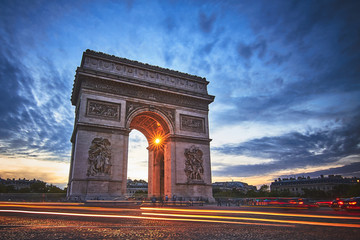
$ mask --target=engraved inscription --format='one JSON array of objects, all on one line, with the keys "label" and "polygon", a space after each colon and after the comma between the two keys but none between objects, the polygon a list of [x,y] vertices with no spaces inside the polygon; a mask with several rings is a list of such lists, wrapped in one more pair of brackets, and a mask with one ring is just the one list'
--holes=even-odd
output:
[{"label": "engraved inscription", "polygon": [[180,120],[181,124],[180,126],[181,130],[188,131],[203,133],[205,133],[205,119],[203,118],[190,116],[181,114],[180,116]]},{"label": "engraved inscription", "polygon": [[105,102],[94,100],[88,99],[87,106],[87,116],[91,117],[95,117],[119,121],[120,119],[120,109],[121,105],[112,103]]}]

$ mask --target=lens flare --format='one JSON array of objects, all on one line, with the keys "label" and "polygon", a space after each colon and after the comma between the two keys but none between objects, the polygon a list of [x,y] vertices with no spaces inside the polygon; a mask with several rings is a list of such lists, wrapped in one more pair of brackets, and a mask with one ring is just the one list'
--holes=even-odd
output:
[{"label": "lens flare", "polygon": [[153,150],[163,150],[165,144],[168,137],[168,135],[166,135],[162,132],[157,132],[155,133],[150,135],[148,139],[149,141],[149,148]]}]

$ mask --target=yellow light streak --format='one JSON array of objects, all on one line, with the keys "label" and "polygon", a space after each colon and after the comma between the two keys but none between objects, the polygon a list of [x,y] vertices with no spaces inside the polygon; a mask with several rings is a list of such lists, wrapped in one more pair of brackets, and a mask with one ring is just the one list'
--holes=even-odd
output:
[{"label": "yellow light streak", "polygon": [[[144,219],[179,221],[207,222],[218,223],[246,224],[255,225],[260,225],[287,226],[283,224],[300,224],[324,226],[343,227],[351,227],[360,228],[360,224],[342,223],[334,223],[311,221],[285,220],[258,218],[252,218],[237,216],[222,216],[208,215],[205,213],[222,214],[245,214],[266,215],[292,217],[324,218],[333,219],[351,219],[360,220],[360,217],[355,217],[320,215],[292,214],[288,213],[278,213],[260,212],[225,210],[197,209],[162,208],[146,207],[141,207],[140,209],[124,208],[119,209],[98,207],[86,207],[82,204],[66,203],[44,203],[0,202],[0,206],[7,207],[36,208],[48,209],[83,210],[93,211],[112,212],[135,211],[146,211],[148,210],[157,211],[158,213],[146,212],[142,213],[143,216],[113,215],[101,214],[79,213],[50,212],[40,211],[18,210],[0,210],[0,212],[26,213],[37,214],[46,214],[70,216],[98,217],[107,218],[121,218]],[[237,222],[238,220],[254,221],[267,222],[265,223],[259,223]],[[169,213],[160,213],[165,211],[180,212],[190,213],[192,214]],[[197,215],[192,213],[201,213],[204,215]]]},{"label": "yellow light streak", "polygon": [[158,216],[175,217],[182,217],[203,218],[219,219],[234,220],[239,220],[260,221],[268,222],[283,223],[301,224],[310,225],[328,226],[345,227],[350,227],[359,228],[360,224],[335,223],[318,222],[308,221],[300,221],[288,220],[268,219],[258,218],[236,217],[223,216],[203,215],[198,215],[180,214],[176,214],[156,213],[141,213],[144,215]]},{"label": "yellow light streak", "polygon": [[340,219],[353,219],[360,220],[360,217],[353,217],[339,216],[319,215],[296,214],[280,213],[259,212],[249,211],[239,211],[223,210],[197,209],[187,209],[167,208],[158,208],[144,207],[139,208],[142,210],[167,211],[172,211],[198,213],[215,213],[236,214],[246,214],[263,215],[284,216],[289,217],[298,217],[319,218]]},{"label": "yellow light streak", "polygon": [[123,208],[119,209],[109,208],[97,207],[93,207],[77,206],[52,206],[40,205],[32,204],[28,203],[30,204],[0,204],[0,207],[13,207],[32,208],[51,209],[55,209],[78,210],[88,210],[93,211],[110,212],[114,212],[133,211],[141,211],[138,209],[129,209]]},{"label": "yellow light streak", "polygon": [[72,203],[56,202],[35,202],[37,203],[31,202],[1,202],[0,200],[0,204],[5,205],[13,204],[30,205],[66,205],[64,206],[69,205],[75,205],[82,206],[85,204],[83,203]]},{"label": "yellow light streak", "polygon": [[0,212],[17,213],[39,214],[52,215],[73,216],[91,217],[110,218],[126,218],[135,219],[156,220],[177,221],[182,221],[201,222],[216,223],[220,223],[248,225],[255,225],[272,226],[293,227],[295,227],[293,225],[285,224],[279,224],[257,223],[242,222],[222,221],[218,220],[198,219],[174,218],[163,218],[138,216],[118,215],[113,215],[91,214],[87,214],[71,213],[49,212],[26,211],[22,210],[0,210]]}]

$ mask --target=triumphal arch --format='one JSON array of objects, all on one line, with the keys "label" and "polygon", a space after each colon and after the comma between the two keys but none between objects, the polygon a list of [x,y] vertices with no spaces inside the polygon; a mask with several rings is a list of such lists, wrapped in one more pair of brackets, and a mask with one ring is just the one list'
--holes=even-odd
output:
[{"label": "triumphal arch", "polygon": [[77,67],[71,100],[75,108],[75,120],[72,138],[72,150],[67,198],[74,200],[103,199],[122,199],[126,194],[129,132],[133,129],[140,131],[146,138],[148,142],[148,195],[158,197],[166,195],[170,198],[174,196],[185,199],[194,198],[212,199],[209,128],[208,123],[208,106],[215,98],[207,93],[207,80],[203,78],[102,53],[86,50],[83,54],[81,65]]}]

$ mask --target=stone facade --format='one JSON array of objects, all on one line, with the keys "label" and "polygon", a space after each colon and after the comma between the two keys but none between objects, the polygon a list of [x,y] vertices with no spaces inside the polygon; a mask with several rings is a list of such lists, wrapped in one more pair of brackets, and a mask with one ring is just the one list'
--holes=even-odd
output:
[{"label": "stone facade", "polygon": [[[77,68],[71,100],[75,107],[75,121],[73,135],[71,139],[73,145],[68,188],[68,198],[84,200],[89,199],[121,199],[126,195],[128,140],[129,133],[132,129],[136,129],[143,133],[149,142],[149,171],[148,188],[149,196],[175,196],[185,198],[202,198],[212,200],[210,152],[210,145],[208,121],[208,106],[215,98],[207,94],[207,80],[203,78],[179,72],[88,50],[83,54],[81,66]],[[154,143],[155,137],[160,137],[163,141],[158,145]]]}]

